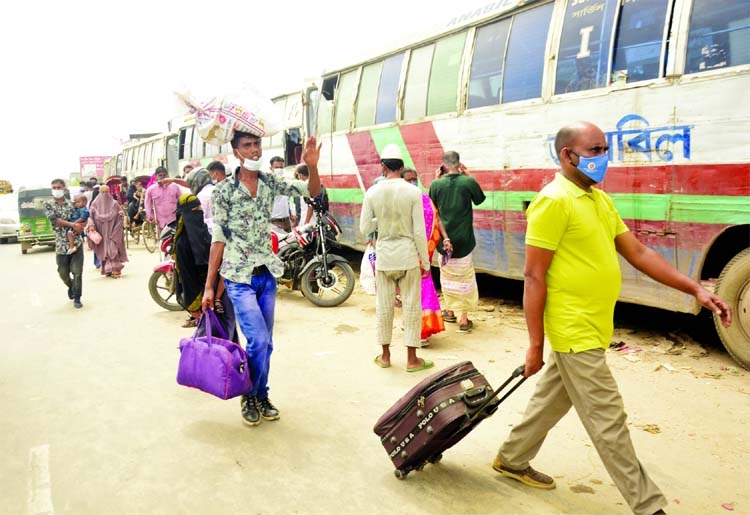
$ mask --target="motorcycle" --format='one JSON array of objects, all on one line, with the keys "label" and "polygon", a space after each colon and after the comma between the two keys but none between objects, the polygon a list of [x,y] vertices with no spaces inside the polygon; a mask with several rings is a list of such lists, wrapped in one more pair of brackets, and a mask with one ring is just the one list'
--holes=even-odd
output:
[{"label": "motorcycle", "polygon": [[274,249],[278,248],[277,253],[284,265],[284,273],[276,282],[293,290],[298,290],[313,304],[323,307],[334,307],[346,301],[352,294],[355,284],[355,276],[352,268],[344,257],[331,253],[330,249],[340,248],[337,239],[342,230],[332,215],[322,208],[319,200],[306,200],[313,207],[313,222],[294,229],[289,233],[273,231]]},{"label": "motorcycle", "polygon": [[161,307],[170,311],[182,311],[183,307],[178,304],[176,298],[175,264],[172,254],[172,247],[174,240],[174,236],[176,229],[173,223],[165,226],[160,233],[160,249],[163,255],[163,261],[154,268],[152,274],[149,279],[148,286],[149,292],[153,300]]}]

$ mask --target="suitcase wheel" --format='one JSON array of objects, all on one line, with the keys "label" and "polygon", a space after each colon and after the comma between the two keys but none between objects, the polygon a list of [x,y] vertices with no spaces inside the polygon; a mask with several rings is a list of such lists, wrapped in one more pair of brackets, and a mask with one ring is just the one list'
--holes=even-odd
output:
[{"label": "suitcase wheel", "polygon": [[396,469],[394,472],[395,477],[400,480],[401,480],[405,479],[408,474],[408,472],[405,472],[400,469]]},{"label": "suitcase wheel", "polygon": [[429,458],[428,461],[429,463],[434,464],[439,463],[442,459],[443,456],[442,453],[439,453]]}]

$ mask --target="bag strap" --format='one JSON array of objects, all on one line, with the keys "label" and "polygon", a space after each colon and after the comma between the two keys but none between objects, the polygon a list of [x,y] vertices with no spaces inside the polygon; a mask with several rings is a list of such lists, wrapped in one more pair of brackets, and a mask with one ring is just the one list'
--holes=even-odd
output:
[{"label": "bag strap", "polygon": [[[205,333],[210,342],[210,340],[213,335],[212,330],[212,321],[215,325],[217,332],[217,336],[222,339],[226,340],[227,336],[222,325],[214,311],[211,309],[207,309],[201,316],[198,322],[197,326],[205,325]],[[196,334],[198,330],[196,327]]]}]

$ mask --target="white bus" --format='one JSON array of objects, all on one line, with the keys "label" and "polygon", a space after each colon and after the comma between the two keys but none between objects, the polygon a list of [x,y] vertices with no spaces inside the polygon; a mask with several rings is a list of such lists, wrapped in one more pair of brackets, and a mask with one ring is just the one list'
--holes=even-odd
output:
[{"label": "white bus", "polygon": [[[456,150],[488,196],[475,212],[475,264],[481,272],[522,280],[526,206],[558,168],[552,142],[558,128],[580,119],[596,122],[609,137],[611,167],[602,188],[611,194],[627,224],[639,238],[683,272],[713,288],[733,306],[736,318],[730,330],[716,326],[723,343],[740,364],[750,368],[750,21],[750,0],[498,0],[456,16],[431,36],[332,70],[322,77],[316,132],[323,144],[320,167],[333,212],[343,227],[342,240],[353,248],[365,247],[357,224],[364,192],[380,173],[379,153],[387,143],[401,145],[407,165],[417,169],[423,186],[428,188],[444,151]],[[696,314],[701,310],[691,296],[663,287],[623,263],[622,301]]]}]

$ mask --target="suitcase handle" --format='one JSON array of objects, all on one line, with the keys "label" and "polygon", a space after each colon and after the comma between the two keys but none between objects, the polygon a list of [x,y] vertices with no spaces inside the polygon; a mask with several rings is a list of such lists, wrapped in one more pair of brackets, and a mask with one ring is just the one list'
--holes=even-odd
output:
[{"label": "suitcase handle", "polygon": [[[523,375],[525,369],[525,365],[521,365],[515,369],[509,378],[497,389],[492,392],[481,404],[468,419],[466,423],[468,425],[481,415],[494,399],[502,392],[504,388],[516,378]],[[501,403],[519,387],[526,381],[527,377],[523,377],[511,387],[509,391],[504,394],[493,408],[486,416],[491,415],[496,410],[498,405]],[[466,404],[466,399],[463,400]]]}]

